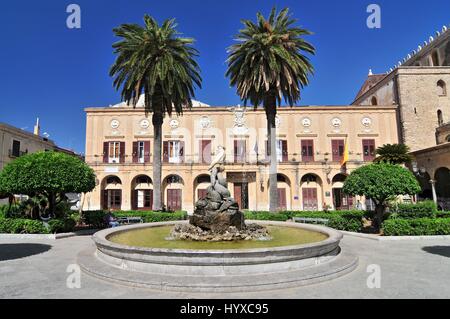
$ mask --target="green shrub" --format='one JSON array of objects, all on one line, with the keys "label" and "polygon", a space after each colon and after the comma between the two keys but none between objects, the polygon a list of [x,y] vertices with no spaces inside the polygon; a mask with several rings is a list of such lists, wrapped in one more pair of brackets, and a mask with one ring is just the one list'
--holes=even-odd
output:
[{"label": "green shrub", "polygon": [[450,211],[438,211],[436,215],[438,219],[439,218],[450,218]]},{"label": "green shrub", "polygon": [[102,210],[97,210],[99,211],[87,211],[83,212],[83,216],[82,219],[83,223],[92,227],[97,228],[104,228],[106,227],[105,218],[106,212]]},{"label": "green shrub", "polygon": [[47,229],[42,222],[34,220],[24,219],[14,219],[4,218],[0,220],[0,233],[21,234],[47,234],[48,230]]},{"label": "green shrub", "polygon": [[65,218],[67,219],[55,219],[51,220],[48,222],[49,232],[52,233],[65,233],[74,231],[76,225],[76,221],[70,218]]},{"label": "green shrub", "polygon": [[415,204],[399,204],[396,209],[395,208],[389,218],[411,218],[415,219],[420,218],[435,218],[437,215],[437,208],[436,204],[432,201],[425,201]]},{"label": "green shrub", "polygon": [[0,206],[0,218],[12,218],[19,217],[20,213],[20,209],[19,209],[18,205],[12,205],[10,209],[9,204],[5,204]]},{"label": "green shrub", "polygon": [[384,221],[383,226],[383,231],[385,236],[421,236],[444,235],[450,235],[450,218],[429,218],[407,219],[398,218],[396,219],[391,219]]}]

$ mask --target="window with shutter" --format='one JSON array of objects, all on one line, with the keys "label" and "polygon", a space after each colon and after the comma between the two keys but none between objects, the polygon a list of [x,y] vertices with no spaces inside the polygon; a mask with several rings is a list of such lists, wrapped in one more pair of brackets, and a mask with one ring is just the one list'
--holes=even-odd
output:
[{"label": "window with shutter", "polygon": [[343,140],[332,140],[332,158],[333,162],[339,162],[342,160],[344,153],[345,145],[345,141]]},{"label": "window with shutter", "polygon": [[369,140],[364,140],[362,141],[363,147],[363,159],[368,162],[373,161],[375,158],[375,140],[371,139]]},{"label": "window with shutter", "polygon": [[313,162],[314,160],[314,141],[312,140],[303,140],[301,141],[302,161],[305,162]]}]

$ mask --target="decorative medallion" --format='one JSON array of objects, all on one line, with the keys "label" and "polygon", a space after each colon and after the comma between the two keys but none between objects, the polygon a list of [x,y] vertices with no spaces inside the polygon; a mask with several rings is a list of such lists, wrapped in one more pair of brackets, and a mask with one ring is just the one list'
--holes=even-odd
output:
[{"label": "decorative medallion", "polygon": [[306,117],[307,118],[303,118],[302,121],[302,123],[303,127],[308,128],[311,126],[311,119]]},{"label": "decorative medallion", "polygon": [[120,122],[116,119],[115,119],[111,121],[110,124],[111,128],[116,129],[120,126]]},{"label": "decorative medallion", "polygon": [[207,129],[211,127],[211,121],[209,117],[207,116],[202,116],[200,120],[200,125],[202,129]]},{"label": "decorative medallion", "polygon": [[174,119],[173,119],[169,122],[169,126],[174,130],[178,128],[180,124],[178,120]]},{"label": "decorative medallion", "polygon": [[246,109],[239,106],[237,107],[234,107],[230,109],[234,114],[235,118],[234,120],[234,124],[233,133],[238,135],[242,134],[246,134],[248,132],[248,128],[247,128],[245,123],[246,121],[245,115],[246,111]]},{"label": "decorative medallion", "polygon": [[371,126],[372,122],[371,118],[367,117],[364,117],[361,122],[363,126],[367,128]]},{"label": "decorative medallion", "polygon": [[337,118],[333,118],[331,121],[332,126],[335,128],[340,128],[342,124],[342,123],[341,119]]},{"label": "decorative medallion", "polygon": [[144,119],[140,121],[140,127],[143,129],[148,129],[150,126],[150,121],[148,119]]}]

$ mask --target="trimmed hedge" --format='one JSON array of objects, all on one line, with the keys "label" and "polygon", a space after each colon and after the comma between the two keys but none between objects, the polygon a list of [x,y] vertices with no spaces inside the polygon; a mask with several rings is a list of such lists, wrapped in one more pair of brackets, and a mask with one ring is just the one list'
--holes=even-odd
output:
[{"label": "trimmed hedge", "polygon": [[382,229],[385,236],[421,236],[444,235],[450,235],[450,218],[434,218],[406,219],[396,218],[398,219],[391,219],[384,221]]},{"label": "trimmed hedge", "polygon": [[398,218],[412,219],[423,218],[437,218],[437,208],[436,204],[432,201],[424,201],[416,204],[399,204],[390,216],[389,219]]},{"label": "trimmed hedge", "polygon": [[250,220],[280,221],[287,221],[289,218],[286,214],[282,213],[278,213],[262,212],[264,211],[259,212],[251,211],[247,211],[249,212],[244,212],[244,215],[245,219]]},{"label": "trimmed hedge", "polygon": [[436,215],[437,218],[450,218],[450,211],[438,211]]},{"label": "trimmed hedge", "polygon": [[362,218],[366,216],[364,211],[358,211],[341,211],[319,212],[298,212],[293,215],[293,217],[316,218],[328,219],[329,221],[327,225],[329,227],[339,230],[354,232],[360,232],[363,226]]},{"label": "trimmed hedge", "polygon": [[170,221],[187,220],[187,212],[181,211],[176,212],[172,213],[168,212],[163,212],[141,211],[120,211],[112,213],[116,217],[141,217],[146,223],[163,222]]},{"label": "trimmed hedge", "polygon": [[293,217],[316,218],[328,219],[329,221],[328,226],[340,230],[355,232],[361,231],[363,224],[362,218],[365,216],[366,212],[362,211],[358,211],[331,211],[327,212],[307,211],[286,211],[278,213],[273,213],[261,211],[260,212],[250,211],[244,213],[246,219],[255,220],[285,221],[293,218]]},{"label": "trimmed hedge", "polygon": [[[113,216],[118,217],[141,217],[145,223],[162,222],[168,221],[187,220],[187,213],[183,211],[172,213],[167,212],[139,211],[119,211],[117,212],[112,212]],[[95,228],[104,228],[109,226],[105,224],[105,216],[108,212],[100,210],[101,211],[87,211],[83,212],[83,222]]]},{"label": "trimmed hedge", "polygon": [[2,218],[0,221],[0,233],[15,234],[48,234],[48,230],[45,226],[41,221],[32,220],[28,219],[16,219]]}]

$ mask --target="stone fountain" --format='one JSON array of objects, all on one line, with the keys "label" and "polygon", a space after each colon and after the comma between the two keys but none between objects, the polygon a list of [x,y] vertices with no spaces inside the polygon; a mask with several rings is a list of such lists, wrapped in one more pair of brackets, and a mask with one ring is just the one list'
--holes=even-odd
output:
[{"label": "stone fountain", "polygon": [[[225,149],[220,146],[216,157],[210,167],[211,184],[208,188],[206,197],[198,200],[189,221],[177,221],[134,225],[102,230],[93,236],[95,247],[81,251],[78,255],[77,262],[83,271],[98,278],[125,285],[171,291],[196,292],[242,292],[281,289],[311,284],[329,280],[345,275],[357,267],[358,258],[352,254],[341,249],[339,245],[343,235],[338,231],[322,226],[270,221],[256,221],[245,223],[244,216],[235,200],[231,197],[224,174]],[[257,242],[257,240],[270,239],[268,228],[278,228],[280,232],[294,231],[297,237],[305,236],[305,232],[320,234],[321,240],[295,244],[271,246],[277,239],[274,233],[271,241]],[[152,242],[148,245],[132,244],[142,233],[157,234],[164,243],[161,247]],[[258,243],[261,248],[240,248],[242,244],[253,244]],[[228,248],[211,249],[207,246],[229,244]],[[197,244],[205,245],[203,249],[187,248]],[[158,229],[169,228],[167,233],[161,234]],[[122,235],[128,239],[123,242],[116,239]],[[166,243],[171,243],[173,248],[166,248]],[[185,248],[180,248],[180,242]]]},{"label": "stone fountain", "polygon": [[207,189],[207,193],[206,198],[201,198],[196,202],[194,213],[190,216],[188,225],[180,225],[176,226],[171,234],[172,238],[176,239],[206,241],[255,240],[253,239],[265,240],[270,239],[267,229],[261,225],[253,224],[246,225],[244,215],[239,209],[239,205],[231,196],[226,178],[224,175],[225,151],[225,147],[219,146],[217,152],[216,156],[209,168],[211,184]]}]

